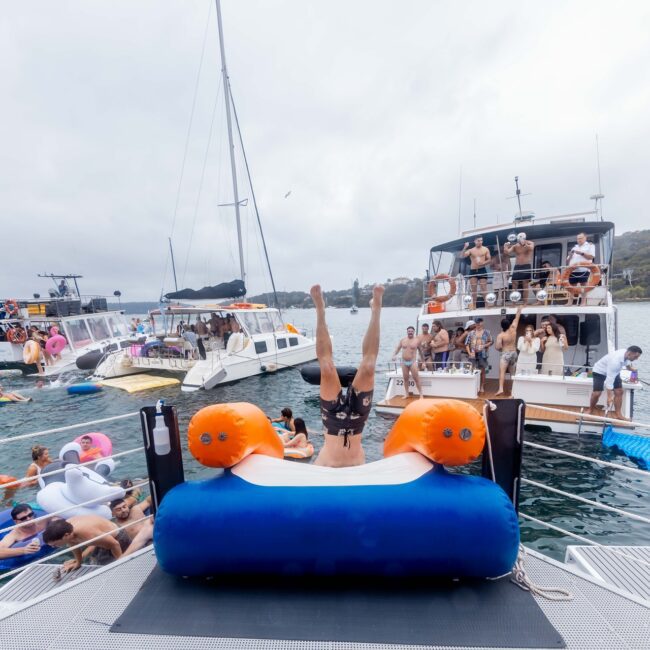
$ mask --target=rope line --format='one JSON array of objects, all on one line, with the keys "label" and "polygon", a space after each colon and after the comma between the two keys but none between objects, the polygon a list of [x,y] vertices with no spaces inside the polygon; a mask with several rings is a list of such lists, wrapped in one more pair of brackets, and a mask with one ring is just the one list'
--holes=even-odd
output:
[{"label": "rope line", "polygon": [[[70,510],[92,504],[97,505],[102,505],[108,501],[102,501],[100,497],[70,506],[60,510],[51,512],[36,518],[28,520],[28,522],[16,524],[0,530],[0,533],[6,532],[21,527],[46,520],[59,515]],[[143,482],[124,490],[127,492],[148,485],[148,482]]]},{"label": "rope line", "polygon": [[642,476],[646,478],[650,478],[650,473],[646,470],[626,466],[590,457],[577,454],[563,450],[534,443],[528,441],[524,441],[524,445],[534,447],[534,448],[552,452],[570,457],[589,461],[604,466],[631,472]]},{"label": "rope line", "polygon": [[125,526],[119,526],[113,531],[103,533],[83,542],[73,546],[65,548],[52,554],[47,555],[28,564],[17,568],[2,574],[1,577],[3,580],[9,577],[20,573],[29,567],[64,555],[72,551],[92,543],[108,535],[112,535],[118,531],[129,527],[152,517],[152,515],[148,515],[144,517],[124,525]]},{"label": "rope line", "polygon": [[105,423],[139,416],[140,412],[132,412],[127,414],[100,419],[46,430],[0,439],[0,444],[46,435],[52,433],[56,433],[81,428],[88,427],[92,425]]},{"label": "rope line", "polygon": [[520,543],[518,556],[512,571],[512,575],[511,582],[523,590],[528,591],[537,596],[554,601],[568,601],[574,598],[573,594],[567,590],[555,587],[543,587],[537,584],[526,574],[525,567],[525,562],[527,554],[526,548]]},{"label": "rope line", "polygon": [[625,517],[645,523],[650,524],[650,518],[628,512],[624,510],[582,497],[570,493],[529,479],[523,478],[520,480],[524,483],[535,486],[541,489],[555,493],[584,503],[595,507],[619,514]]}]

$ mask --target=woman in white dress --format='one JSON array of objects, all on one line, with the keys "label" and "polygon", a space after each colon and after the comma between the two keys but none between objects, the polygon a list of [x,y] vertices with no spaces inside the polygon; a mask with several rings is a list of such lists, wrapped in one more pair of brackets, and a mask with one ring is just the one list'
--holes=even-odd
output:
[{"label": "woman in white dress", "polygon": [[564,364],[563,351],[567,349],[566,337],[560,331],[557,325],[553,323],[548,323],[545,327],[545,331],[541,340],[541,349],[543,353],[542,362],[541,374],[563,376],[564,374]]},{"label": "woman in white dress", "polygon": [[517,347],[519,354],[516,367],[516,374],[530,375],[537,374],[537,352],[539,351],[541,342],[539,338],[534,336],[534,329],[533,325],[526,325],[524,335],[518,338]]}]

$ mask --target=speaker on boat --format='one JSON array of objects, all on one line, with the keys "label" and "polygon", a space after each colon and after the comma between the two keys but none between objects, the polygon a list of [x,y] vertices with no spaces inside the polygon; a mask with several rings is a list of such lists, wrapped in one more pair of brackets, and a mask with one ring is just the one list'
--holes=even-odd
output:
[{"label": "speaker on boat", "polygon": [[599,345],[601,341],[600,330],[600,316],[597,314],[585,314],[584,320],[580,325],[580,330],[579,341],[582,346],[590,346]]}]

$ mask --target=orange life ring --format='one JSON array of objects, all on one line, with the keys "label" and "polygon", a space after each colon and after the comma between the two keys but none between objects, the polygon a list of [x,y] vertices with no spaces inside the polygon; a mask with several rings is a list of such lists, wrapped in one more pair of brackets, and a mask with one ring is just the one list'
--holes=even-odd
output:
[{"label": "orange life ring", "polygon": [[7,299],[4,304],[4,308],[5,312],[11,316],[15,316],[19,311],[19,307],[18,302],[14,299]]},{"label": "orange life ring", "polygon": [[[560,277],[560,285],[566,289],[570,293],[574,296],[578,296],[591,290],[601,282],[601,271],[599,265],[592,263],[585,263],[578,266],[569,266],[564,269]],[[571,274],[579,268],[584,268],[589,270],[590,274],[587,284],[584,286],[571,285],[569,281]]]},{"label": "orange life ring", "polygon": [[[456,294],[457,286],[454,278],[447,274],[438,274],[431,279],[428,284],[428,294],[432,301],[440,303],[446,302]],[[447,281],[450,286],[449,293],[438,295],[437,292],[437,284],[441,281]]]},{"label": "orange life ring", "polygon": [[9,328],[6,333],[7,340],[11,343],[18,344],[24,344],[27,340],[27,335],[26,331],[22,328]]}]

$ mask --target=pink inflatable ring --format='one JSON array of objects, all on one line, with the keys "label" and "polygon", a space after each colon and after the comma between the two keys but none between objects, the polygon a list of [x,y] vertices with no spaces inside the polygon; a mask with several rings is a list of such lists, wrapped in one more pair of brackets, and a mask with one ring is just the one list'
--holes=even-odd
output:
[{"label": "pink inflatable ring", "polygon": [[45,346],[46,352],[52,356],[60,354],[67,345],[67,340],[61,335],[57,334],[47,339]]},{"label": "pink inflatable ring", "polygon": [[92,432],[81,435],[74,439],[75,443],[81,444],[81,439],[87,436],[91,438],[92,443],[92,447],[85,452],[83,450],[80,455],[80,461],[83,463],[103,457],[109,457],[112,453],[112,442],[108,436],[100,432]]}]

